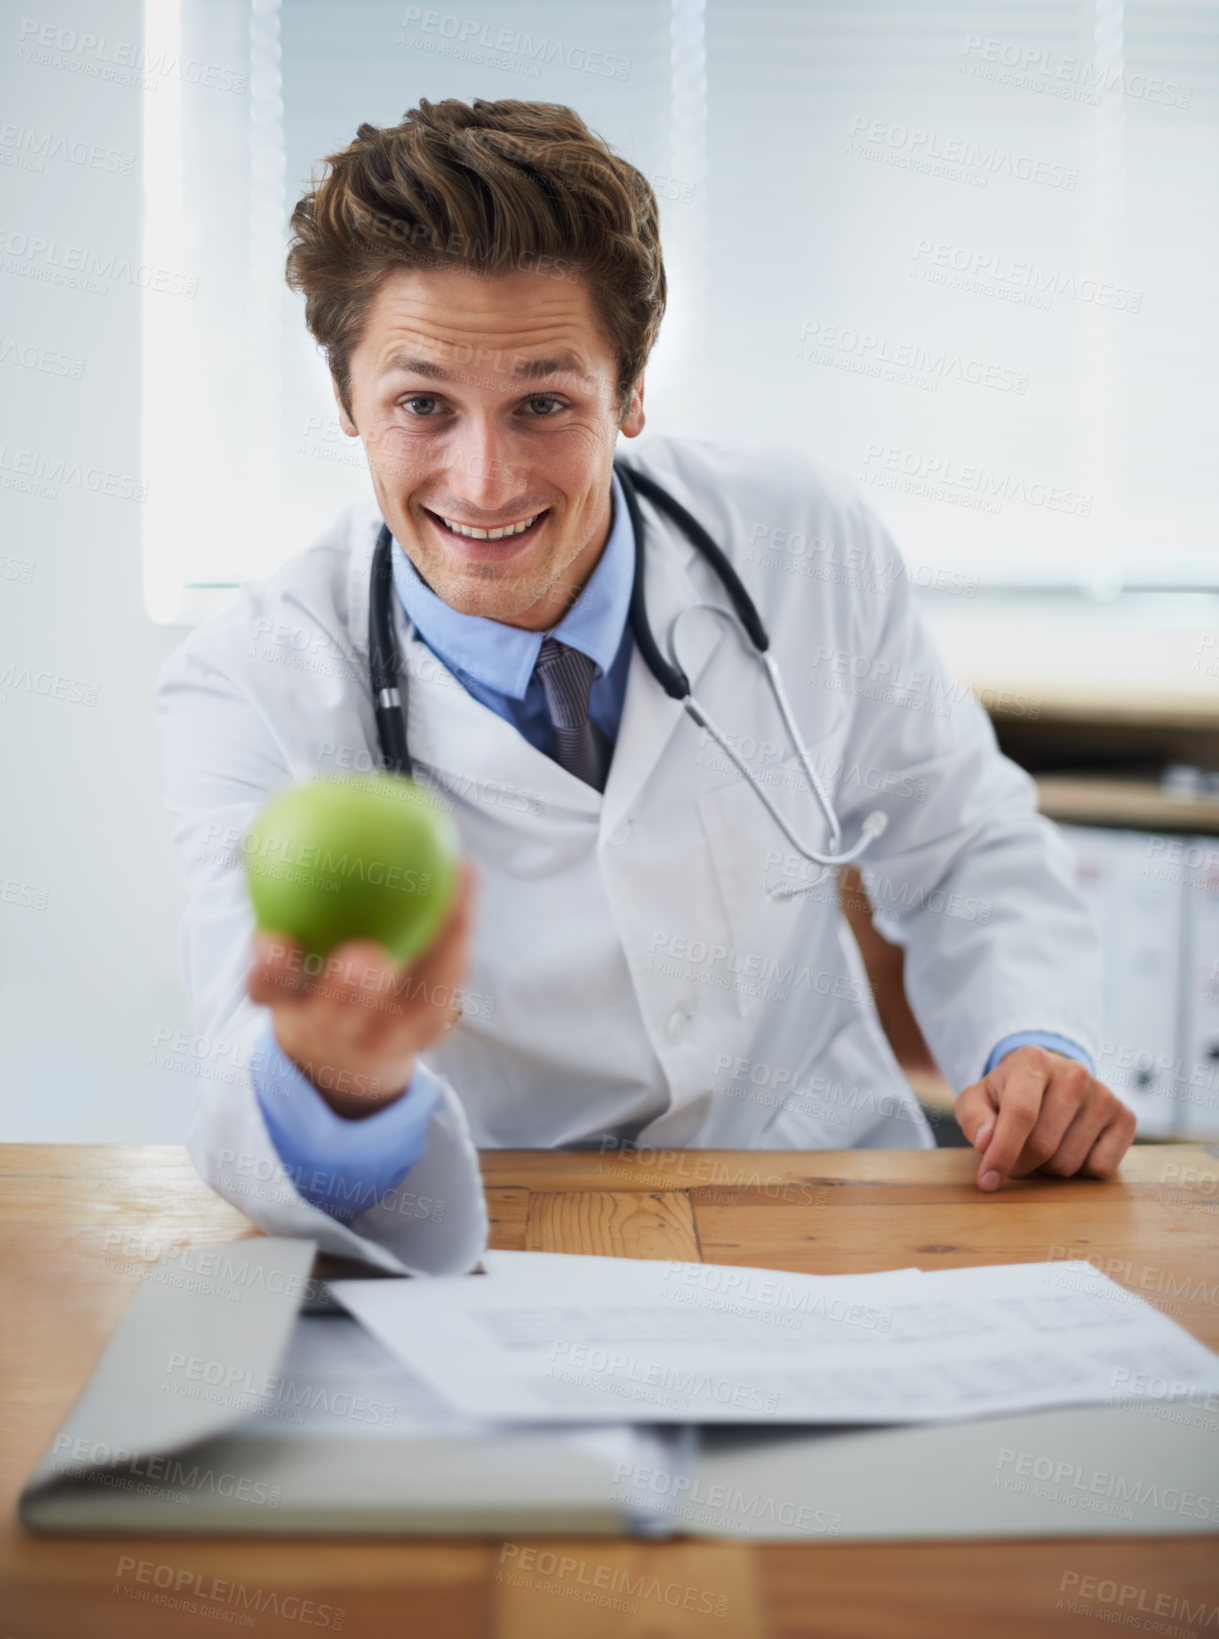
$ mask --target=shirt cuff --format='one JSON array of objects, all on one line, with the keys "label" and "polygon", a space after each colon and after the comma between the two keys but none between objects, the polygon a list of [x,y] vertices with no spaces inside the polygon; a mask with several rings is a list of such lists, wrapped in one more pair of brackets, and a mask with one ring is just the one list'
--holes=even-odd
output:
[{"label": "shirt cuff", "polygon": [[983,1076],[987,1075],[1008,1053],[1022,1046],[1033,1045],[1049,1049],[1086,1065],[1090,1073],[1095,1074],[1095,1064],[1090,1054],[1083,1048],[1069,1039],[1053,1033],[1038,1031],[1023,1031],[1004,1037],[993,1049],[983,1071]]},{"label": "shirt cuff", "polygon": [[273,1143],[297,1190],[310,1204],[347,1224],[372,1207],[401,1181],[426,1152],[428,1123],[444,1084],[419,1062],[404,1095],[374,1115],[351,1121],[337,1115],[277,1043],[269,1014],[250,1065],[255,1093]]}]

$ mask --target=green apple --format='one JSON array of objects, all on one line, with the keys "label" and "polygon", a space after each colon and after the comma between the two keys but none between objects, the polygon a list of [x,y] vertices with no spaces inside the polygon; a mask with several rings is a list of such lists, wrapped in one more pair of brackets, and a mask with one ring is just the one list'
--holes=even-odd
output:
[{"label": "green apple", "polygon": [[307,954],[323,957],[347,939],[366,938],[382,944],[397,963],[409,961],[429,945],[449,909],[456,884],[460,845],[457,829],[442,803],[422,785],[396,774],[382,773],[340,780],[318,779],[277,796],[261,811],[244,844],[248,888],[260,930],[285,934],[301,942]]}]

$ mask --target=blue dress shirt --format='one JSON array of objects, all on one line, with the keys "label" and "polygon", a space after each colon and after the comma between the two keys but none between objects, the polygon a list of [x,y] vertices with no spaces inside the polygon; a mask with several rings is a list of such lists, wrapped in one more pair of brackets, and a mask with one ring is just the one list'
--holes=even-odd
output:
[{"label": "blue dress shirt", "polygon": [[[391,557],[395,590],[418,635],[473,697],[515,726],[532,745],[544,751],[553,728],[535,665],[544,635],[551,635],[588,655],[596,665],[590,696],[590,715],[614,745],[620,724],[633,639],[627,619],[634,575],[634,536],[617,476],[612,477],[612,523],[606,546],[584,589],[551,634],[529,631],[452,609],[428,587],[400,546]],[[358,1216],[399,1183],[425,1153],[427,1124],[440,1092],[440,1082],[419,1062],[405,1095],[373,1116],[354,1121],[338,1117],[277,1044],[269,1017],[251,1066],[252,1083],[273,1143],[297,1190],[312,1204],[345,1223]],[[1042,1045],[1094,1067],[1080,1046],[1047,1032],[1027,1031],[1009,1036],[995,1046],[982,1073],[987,1074],[1009,1052],[1022,1045]]]},{"label": "blue dress shirt", "polygon": [[1030,1045],[1041,1046],[1085,1064],[1091,1074],[1095,1072],[1095,1065],[1090,1055],[1080,1046],[1067,1038],[1049,1032],[1027,1031],[1013,1034],[1001,1040],[993,1050],[986,1063],[983,1074],[987,1074],[1009,1053],[1019,1047]]},{"label": "blue dress shirt", "polygon": [[251,1061],[251,1075],[259,1105],[276,1150],[296,1189],[305,1199],[339,1221],[349,1222],[368,1210],[399,1183],[425,1153],[428,1123],[443,1084],[418,1061],[406,1094],[373,1115],[351,1121],[338,1116],[277,1044],[269,1014]]}]

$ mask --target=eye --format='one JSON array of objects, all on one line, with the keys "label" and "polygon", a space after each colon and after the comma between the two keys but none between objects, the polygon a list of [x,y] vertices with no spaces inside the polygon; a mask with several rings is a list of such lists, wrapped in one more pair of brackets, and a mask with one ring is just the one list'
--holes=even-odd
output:
[{"label": "eye", "polygon": [[430,417],[435,411],[440,401],[436,395],[429,395],[417,394],[409,397],[402,402],[411,409],[412,413],[422,418]]},{"label": "eye", "polygon": [[542,418],[549,418],[565,407],[563,403],[555,394],[537,394],[532,396],[526,401],[531,412],[538,415]]}]

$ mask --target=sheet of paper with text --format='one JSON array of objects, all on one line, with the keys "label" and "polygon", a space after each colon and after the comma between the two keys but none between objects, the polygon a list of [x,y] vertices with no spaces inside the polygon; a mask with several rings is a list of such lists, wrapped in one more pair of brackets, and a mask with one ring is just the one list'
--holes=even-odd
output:
[{"label": "sheet of paper with text", "polygon": [[453,1408],[475,1418],[511,1421],[871,1424],[945,1421],[1072,1405],[1102,1405],[1149,1398],[1198,1400],[1219,1394],[1219,1357],[1139,1297],[1080,1261],[933,1271],[905,1270],[850,1276],[813,1276],[750,1268],[528,1252],[490,1252],[484,1276],[407,1281],[341,1281],[331,1288],[340,1302]]}]

